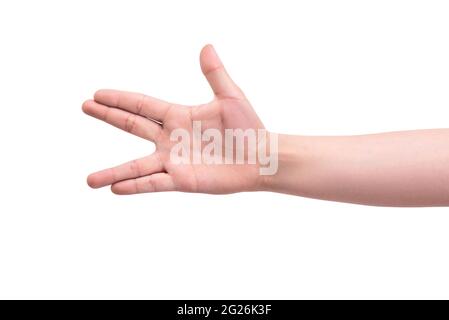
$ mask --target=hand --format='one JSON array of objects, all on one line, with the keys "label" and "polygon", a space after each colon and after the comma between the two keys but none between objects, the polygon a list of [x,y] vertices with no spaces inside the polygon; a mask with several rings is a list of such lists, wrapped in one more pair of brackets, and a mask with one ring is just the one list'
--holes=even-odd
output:
[{"label": "hand", "polygon": [[178,191],[212,193],[217,194],[256,190],[260,188],[259,164],[175,164],[170,161],[170,151],[176,141],[170,141],[170,135],[173,130],[181,128],[191,133],[193,121],[201,121],[202,131],[209,128],[218,129],[224,137],[224,129],[264,129],[263,125],[242,92],[228,75],[211,44],[202,49],[200,56],[201,68],[215,95],[213,100],[207,104],[195,106],[185,106],[166,102],[141,94],[111,90],[100,90],[96,92],[93,100],[89,100],[84,103],[82,109],[87,114],[156,144],[156,151],[151,155],[91,174],[87,180],[89,186],[96,188],[111,185],[111,190],[117,194],[129,194],[165,191]]}]

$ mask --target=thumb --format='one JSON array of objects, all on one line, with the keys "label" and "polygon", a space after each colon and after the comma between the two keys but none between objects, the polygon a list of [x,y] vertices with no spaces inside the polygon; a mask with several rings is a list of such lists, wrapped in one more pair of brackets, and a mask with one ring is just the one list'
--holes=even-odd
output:
[{"label": "thumb", "polygon": [[220,98],[244,98],[244,94],[242,92],[229,76],[224,67],[213,46],[209,44],[204,47],[201,51],[200,56],[200,63],[202,71],[209,83],[215,95]]}]

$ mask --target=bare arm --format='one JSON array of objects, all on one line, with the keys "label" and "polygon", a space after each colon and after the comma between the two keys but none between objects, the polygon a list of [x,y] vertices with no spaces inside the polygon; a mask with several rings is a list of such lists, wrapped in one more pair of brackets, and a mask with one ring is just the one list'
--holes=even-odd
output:
[{"label": "bare arm", "polygon": [[329,200],[375,205],[400,206],[442,206],[449,205],[449,129],[436,129],[385,133],[354,136],[316,137],[279,135],[279,171],[272,177],[267,176],[265,186],[267,190]]},{"label": "bare arm", "polygon": [[[373,205],[404,206],[436,206],[449,205],[449,129],[411,131],[355,136],[327,137],[317,137],[278,135],[278,151],[271,150],[278,161],[273,175],[261,175],[261,169],[265,164],[258,155],[256,162],[237,163],[235,154],[228,156],[225,150],[246,152],[237,146],[228,148],[218,144],[216,140],[224,139],[227,130],[265,130],[264,126],[240,88],[232,81],[212,46],[204,47],[200,55],[201,69],[215,94],[213,100],[205,104],[190,106],[171,103],[141,94],[114,90],[99,90],[92,100],[87,100],[83,105],[83,112],[156,144],[156,151],[150,155],[91,174],[88,178],[88,184],[95,189],[109,185],[115,194],[130,194],[169,191],[196,192],[219,194],[247,191],[272,191],[323,199]],[[172,161],[172,155],[179,143],[171,138],[173,133],[180,130],[189,136],[189,144],[180,149],[189,153],[189,160],[198,159],[206,161],[179,164]],[[204,150],[196,151],[193,141],[198,123],[201,127],[200,134],[207,138],[200,142],[201,146],[208,145]],[[248,147],[245,159],[249,160],[257,151]],[[257,146],[266,145],[257,137]],[[213,151],[208,159],[206,150]]]}]

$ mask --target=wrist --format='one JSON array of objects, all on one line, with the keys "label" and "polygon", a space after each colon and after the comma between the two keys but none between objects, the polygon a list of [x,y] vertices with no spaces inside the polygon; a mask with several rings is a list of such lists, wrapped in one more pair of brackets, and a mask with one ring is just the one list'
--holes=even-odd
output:
[{"label": "wrist", "polygon": [[307,137],[281,134],[277,134],[277,150],[270,156],[277,161],[277,169],[272,174],[260,176],[260,180],[259,191],[288,192],[290,181],[298,186],[302,168],[303,168],[303,164],[309,151],[306,143]]}]

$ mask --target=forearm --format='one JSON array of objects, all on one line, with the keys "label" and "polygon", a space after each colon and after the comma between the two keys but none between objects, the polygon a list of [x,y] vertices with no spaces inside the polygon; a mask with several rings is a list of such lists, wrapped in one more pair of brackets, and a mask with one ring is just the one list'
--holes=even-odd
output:
[{"label": "forearm", "polygon": [[399,132],[354,136],[318,137],[279,135],[279,167],[276,175],[264,177],[263,189],[278,192],[329,200],[375,205],[400,206],[426,206],[449,205],[449,129],[438,129]]}]

